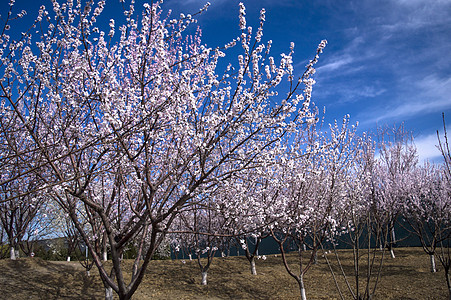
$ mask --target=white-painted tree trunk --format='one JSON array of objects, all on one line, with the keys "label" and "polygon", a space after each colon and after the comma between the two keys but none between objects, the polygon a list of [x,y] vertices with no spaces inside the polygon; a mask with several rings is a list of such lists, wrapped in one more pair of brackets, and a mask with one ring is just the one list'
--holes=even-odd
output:
[{"label": "white-painted tree trunk", "polygon": [[394,245],[396,242],[396,236],[394,226],[391,230],[391,234],[392,242],[390,249],[390,253],[392,258],[394,259],[395,258],[394,249],[393,250]]},{"label": "white-painted tree trunk", "polygon": [[204,272],[202,272],[202,279],[201,284],[203,285],[207,285],[207,278],[208,272],[206,271]]},{"label": "white-painted tree trunk", "polygon": [[113,300],[113,292],[112,287],[109,287],[105,288],[105,300]]},{"label": "white-painted tree trunk", "polygon": [[307,300],[306,294],[305,287],[303,279],[303,277],[301,274],[300,279],[299,281],[298,281],[300,289],[301,296],[301,300]]},{"label": "white-painted tree trunk", "polygon": [[250,262],[251,272],[252,275],[257,275],[255,260],[255,259],[253,256]]},{"label": "white-painted tree trunk", "polygon": [[103,253],[103,261],[107,261],[108,260],[107,253],[105,250]]},{"label": "white-painted tree trunk", "polygon": [[11,247],[10,250],[10,258],[11,260],[15,260],[16,258],[16,253],[14,247]]},{"label": "white-painted tree trunk", "polygon": [[394,227],[391,229],[392,241],[393,244],[396,243],[396,236]]},{"label": "white-painted tree trunk", "polygon": [[435,259],[435,255],[433,254],[430,255],[431,268],[431,272],[435,273],[437,271],[436,268]]},{"label": "white-painted tree trunk", "polygon": [[67,262],[70,262],[71,261],[71,257],[69,255],[67,258]]},{"label": "white-painted tree trunk", "polygon": [[301,299],[303,300],[307,300],[306,296],[305,287],[304,287],[302,288],[301,289]]},{"label": "white-painted tree trunk", "polygon": [[187,255],[189,256],[189,260],[192,261],[192,254]]}]

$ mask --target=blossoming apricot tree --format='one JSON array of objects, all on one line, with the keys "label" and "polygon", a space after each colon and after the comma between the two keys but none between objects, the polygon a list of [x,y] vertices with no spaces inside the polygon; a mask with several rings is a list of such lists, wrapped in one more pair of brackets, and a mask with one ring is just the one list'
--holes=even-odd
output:
[{"label": "blossoming apricot tree", "polygon": [[[128,7],[124,4],[123,19],[110,21],[107,28],[98,22],[107,1],[67,1],[63,3],[53,0],[53,13],[42,6],[31,29],[17,38],[6,35],[11,19],[4,25],[1,38],[0,88],[2,124],[8,125],[8,133],[2,136],[2,141],[10,135],[21,136],[27,140],[27,150],[17,152],[19,139],[9,139],[1,156],[1,166],[10,166],[12,157],[21,163],[20,173],[14,176],[2,176],[0,185],[5,188],[8,183],[33,174],[41,183],[26,193],[42,190],[56,198],[71,219],[86,244],[104,283],[107,299],[112,299],[113,291],[122,299],[130,299],[140,284],[152,256],[182,208],[195,203],[195,198],[241,170],[251,169],[290,131],[296,130],[298,122],[309,122],[313,67],[326,43],[321,41],[315,57],[307,66],[305,72],[297,77],[293,69],[292,54],[295,46],[277,62],[270,54],[271,42],[263,43],[262,38],[265,13],[261,11],[260,24],[255,36],[246,24],[244,4],[240,4],[239,16],[241,35],[223,48],[211,49],[202,45],[200,30],[190,36],[185,33],[187,26],[195,22],[195,15],[182,15],[178,18],[164,17],[159,1],[145,5],[137,14],[133,3]],[[125,246],[138,239],[142,241],[142,255],[137,256],[130,281],[125,280],[120,256]],[[109,272],[97,250],[98,236],[103,234],[109,245],[113,267]],[[224,58],[229,47],[241,47],[236,64],[233,59],[223,72],[219,71],[218,62]],[[80,221],[75,209],[81,205],[90,222],[89,234]],[[288,82],[286,93],[278,94],[277,89],[283,81]],[[18,199],[2,190],[2,202]]]}]

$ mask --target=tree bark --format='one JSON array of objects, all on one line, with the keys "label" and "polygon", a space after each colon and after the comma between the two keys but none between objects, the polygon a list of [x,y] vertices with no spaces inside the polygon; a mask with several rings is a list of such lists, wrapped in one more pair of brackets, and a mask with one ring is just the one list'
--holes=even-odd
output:
[{"label": "tree bark", "polygon": [[394,245],[396,242],[396,237],[394,225],[391,229],[391,234],[392,244]]},{"label": "tree bark", "polygon": [[16,260],[15,250],[14,247],[11,247],[10,250],[10,259],[12,260]]},{"label": "tree bark", "polygon": [[65,261],[70,262],[71,261],[71,257],[69,256],[67,256],[67,260]]},{"label": "tree bark", "polygon": [[436,269],[435,256],[434,254],[430,254],[431,270],[432,273],[435,273],[437,270]]},{"label": "tree bark", "polygon": [[103,261],[107,261],[108,260],[107,253],[105,250],[103,253]]},{"label": "tree bark", "polygon": [[207,279],[208,271],[203,271],[202,273],[201,271],[202,276],[202,280],[201,283],[203,285],[207,285]]},{"label": "tree bark", "polygon": [[449,273],[449,269],[445,269],[445,275],[448,288],[449,295],[448,299],[451,300],[451,279]]},{"label": "tree bark", "polygon": [[391,256],[394,260],[395,256],[394,251],[392,247],[391,246],[390,253]]},{"label": "tree bark", "polygon": [[252,257],[250,261],[251,273],[253,275],[257,275],[255,260],[255,257]]},{"label": "tree bark", "polygon": [[299,287],[300,289],[301,299],[303,300],[307,300],[305,287],[303,279],[303,276],[301,275],[298,280]]},{"label": "tree bark", "polygon": [[112,287],[106,287],[105,290],[105,300],[113,300],[113,291]]}]

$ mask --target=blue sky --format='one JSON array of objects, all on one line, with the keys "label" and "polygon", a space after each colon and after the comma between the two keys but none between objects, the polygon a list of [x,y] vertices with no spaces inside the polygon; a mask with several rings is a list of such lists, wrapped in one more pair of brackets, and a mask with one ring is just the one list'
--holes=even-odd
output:
[{"label": "blue sky", "polygon": [[[311,1],[297,0],[250,0],[245,2],[248,23],[257,27],[259,10],[263,7],[267,10],[264,39],[273,39],[274,51],[286,52],[291,40],[296,44],[294,63],[300,73],[321,39],[328,39],[328,44],[318,63],[313,98],[318,106],[326,108],[326,121],[340,119],[346,114],[350,114],[353,122],[359,121],[361,131],[375,131],[378,126],[400,124],[404,121],[405,129],[413,132],[421,161],[425,159],[437,160],[439,154],[435,147],[437,143],[436,130],[442,128],[441,112],[445,112],[446,118],[451,125],[451,0],[366,0],[354,1],[320,0]],[[238,1],[222,0],[213,0],[207,13],[199,21],[204,31],[204,42],[216,44],[218,40],[226,40],[238,34]],[[191,11],[205,2],[197,0],[186,1],[168,0],[165,5]]]},{"label": "blue sky", "polygon": [[[273,55],[288,51],[291,40],[295,45],[294,64],[298,74],[302,73],[306,64],[312,57],[319,42],[327,38],[328,44],[318,63],[313,99],[320,108],[326,107],[326,122],[341,118],[346,114],[350,114],[352,123],[358,120],[360,131],[375,131],[378,125],[398,125],[404,122],[405,128],[413,132],[421,159],[437,160],[436,139],[436,130],[442,128],[441,112],[444,112],[451,129],[451,0],[314,0],[242,0],[246,7],[247,24],[257,28],[260,8],[266,8],[266,19],[263,40],[273,40]],[[238,23],[238,0],[210,0],[211,5],[206,13],[198,17],[203,33],[203,41],[212,47],[223,45],[240,34]],[[177,16],[180,12],[194,13],[205,4],[205,0],[165,0],[163,8],[172,9]],[[34,17],[40,4],[51,6],[50,0],[16,0],[16,10],[25,9]],[[4,15],[7,3],[3,0],[0,6],[0,14]],[[108,20],[115,14],[114,10],[107,10]],[[146,1],[136,0],[137,8]],[[109,2],[115,2],[119,0],[107,0],[107,7]]]}]

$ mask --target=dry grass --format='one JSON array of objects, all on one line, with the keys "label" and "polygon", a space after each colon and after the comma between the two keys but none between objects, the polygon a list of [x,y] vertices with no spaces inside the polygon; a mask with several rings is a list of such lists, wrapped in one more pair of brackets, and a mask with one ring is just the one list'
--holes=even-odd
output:
[{"label": "dry grass", "polygon": [[[299,299],[297,282],[288,275],[281,262],[281,258],[270,255],[265,261],[257,260],[257,276],[251,275],[249,265],[245,257],[215,258],[208,275],[208,286],[200,286],[200,271],[195,261],[152,261],[147,275],[136,293],[133,299]],[[0,299],[102,299],[104,296],[101,282],[96,270],[91,271],[92,275],[88,277],[78,262],[52,262],[34,258],[22,258],[16,261],[4,260],[0,261],[0,278],[1,290]],[[439,269],[439,273],[430,273],[429,268],[429,257],[418,248],[396,249],[396,259],[386,256],[381,280],[377,289],[375,299],[447,299],[447,291],[443,270]],[[305,276],[307,299],[340,299],[327,264],[320,256],[319,263],[311,268]],[[344,251],[340,254],[347,272],[352,270],[350,251]],[[131,267],[131,261],[126,261],[125,266],[129,271]],[[345,299],[351,299],[349,292],[344,290]],[[295,268],[295,256],[291,255],[290,260]],[[343,276],[338,276],[340,283],[344,287]]]}]

